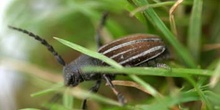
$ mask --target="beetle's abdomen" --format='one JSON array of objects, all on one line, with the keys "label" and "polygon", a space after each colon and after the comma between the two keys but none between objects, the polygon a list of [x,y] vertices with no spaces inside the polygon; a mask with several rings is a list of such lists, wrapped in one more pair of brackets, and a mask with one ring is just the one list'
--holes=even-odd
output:
[{"label": "beetle's abdomen", "polygon": [[152,60],[158,57],[164,53],[166,49],[164,42],[158,37],[153,35],[141,34],[133,34],[135,35],[130,35],[120,39],[114,41],[101,47],[98,51],[98,52],[103,54],[108,57],[114,60],[120,64],[126,66],[137,66],[147,62],[147,61]]}]

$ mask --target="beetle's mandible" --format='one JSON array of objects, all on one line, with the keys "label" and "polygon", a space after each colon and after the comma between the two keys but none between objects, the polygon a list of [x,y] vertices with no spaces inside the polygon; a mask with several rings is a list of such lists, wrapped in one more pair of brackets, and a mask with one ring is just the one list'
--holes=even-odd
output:
[{"label": "beetle's mandible", "polygon": [[[132,67],[137,66],[149,66],[149,62],[156,61],[159,59],[163,59],[169,56],[168,50],[167,49],[164,43],[158,36],[146,34],[135,34],[126,36],[120,39],[114,41],[110,43],[103,45],[102,45],[100,36],[100,32],[106,20],[107,14],[104,14],[101,21],[97,31],[96,39],[98,47],[98,52],[114,60],[120,64],[124,66],[128,66]],[[93,92],[97,92],[100,86],[101,82],[102,79],[107,80],[106,81],[118,98],[119,101],[122,105],[125,104],[125,99],[123,95],[115,89],[115,87],[111,82],[115,77],[115,75],[113,74],[88,73],[82,73],[81,68],[85,67],[86,66],[101,66],[106,65],[105,63],[101,61],[86,55],[81,55],[80,57],[73,61],[68,64],[66,64],[62,57],[58,54],[48,42],[37,35],[23,29],[17,28],[12,26],[8,26],[12,29],[25,33],[39,41],[48,48],[49,51],[54,55],[56,59],[63,67],[63,72],[64,82],[66,86],[74,87],[75,86],[84,81],[94,80],[97,83],[90,89],[92,93]],[[82,109],[86,109],[86,100],[85,98],[82,105]]]}]

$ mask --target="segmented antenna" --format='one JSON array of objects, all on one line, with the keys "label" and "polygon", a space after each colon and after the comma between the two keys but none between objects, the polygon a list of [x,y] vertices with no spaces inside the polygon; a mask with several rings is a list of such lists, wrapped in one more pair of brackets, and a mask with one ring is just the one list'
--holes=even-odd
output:
[{"label": "segmented antenna", "polygon": [[54,49],[47,41],[43,39],[39,36],[34,34],[33,33],[23,29],[18,28],[11,26],[7,26],[10,28],[24,33],[29,35],[29,36],[34,38],[42,43],[42,44],[46,46],[49,51],[53,54],[55,58],[58,62],[60,64],[63,66],[65,66],[65,61],[63,59]]},{"label": "segmented antenna", "polygon": [[108,12],[104,12],[102,16],[101,20],[96,31],[96,40],[98,48],[100,48],[102,46],[101,39],[101,33],[102,29],[105,24],[108,14]]}]

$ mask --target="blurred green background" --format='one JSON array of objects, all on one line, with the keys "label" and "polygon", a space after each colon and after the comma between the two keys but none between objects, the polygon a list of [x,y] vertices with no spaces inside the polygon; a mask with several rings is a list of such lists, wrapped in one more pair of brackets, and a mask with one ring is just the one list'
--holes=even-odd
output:
[{"label": "blurred green background", "polygon": [[[82,100],[58,90],[55,86],[60,86],[63,81],[62,76],[62,68],[44,46],[22,33],[10,30],[6,27],[9,25],[22,28],[41,36],[54,46],[55,50],[64,58],[66,62],[70,62],[78,57],[80,53],[65,46],[52,37],[58,37],[80,45],[94,51],[97,51],[96,43],[94,38],[96,30],[103,12],[108,11],[109,15],[106,25],[102,33],[104,42],[109,42],[113,40],[129,34],[140,33],[146,33],[159,35],[166,43],[172,54],[173,60],[168,62],[169,67],[196,68],[207,70],[212,70],[213,76],[206,77],[186,76],[191,77],[196,84],[192,86],[185,76],[180,78],[169,78],[154,76],[146,76],[141,78],[166,97],[170,99],[173,93],[181,92],[187,92],[193,90],[197,87],[203,92],[195,92],[201,96],[197,101],[184,103],[171,104],[165,103],[160,106],[154,105],[154,109],[160,110],[169,108],[161,108],[169,106],[171,110],[181,110],[214,109],[219,110],[220,108],[218,100],[220,96],[216,93],[220,93],[219,81],[220,59],[219,61],[220,37],[220,0],[186,0],[178,6],[174,13],[175,20],[176,34],[170,25],[169,17],[169,10],[176,1],[162,0],[70,0],[12,0],[8,6],[4,17],[4,23],[1,27],[8,35],[1,34],[0,43],[1,66],[7,65],[5,71],[1,71],[1,74],[11,72],[17,76],[14,80],[7,77],[9,82],[13,82],[12,87],[14,92],[15,102],[14,108],[7,109],[23,109],[28,108],[62,110],[79,109]],[[90,99],[88,105],[90,110],[111,110],[142,109],[150,109],[151,106],[158,101],[148,94],[134,88],[121,86],[117,86],[118,90],[125,95],[126,99],[131,107],[122,107],[114,106]],[[153,8],[158,16],[173,35],[174,36],[167,37],[165,28],[158,27],[158,22],[154,21],[149,13],[144,11],[149,8]],[[117,100],[115,96],[109,88],[103,84],[98,93],[103,96]],[[77,86],[86,90],[94,84],[94,82],[85,82]],[[57,89],[47,92],[34,97],[30,95],[39,91],[46,90],[54,87]],[[131,12],[141,6],[144,6],[143,10],[136,13],[135,16],[131,16]],[[120,76],[116,79],[125,80],[132,80],[128,77]],[[216,80],[215,87],[210,87],[211,80]],[[144,4],[146,1],[150,3],[148,6]],[[204,93],[210,92],[209,96]],[[178,50],[179,45],[183,47]],[[184,58],[189,59],[188,63]],[[177,46],[173,42],[177,41]],[[9,44],[10,49],[6,48]],[[197,6],[198,9],[193,9]],[[5,79],[7,78],[2,76]]]}]

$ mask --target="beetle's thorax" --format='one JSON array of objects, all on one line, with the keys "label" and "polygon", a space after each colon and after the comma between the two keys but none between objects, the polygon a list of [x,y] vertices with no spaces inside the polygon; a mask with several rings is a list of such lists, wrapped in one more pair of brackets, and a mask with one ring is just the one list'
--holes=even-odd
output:
[{"label": "beetle's thorax", "polygon": [[86,80],[95,80],[100,78],[100,75],[95,73],[84,73],[82,72],[82,68],[86,66],[96,66],[100,64],[100,61],[91,57],[90,57],[86,55],[81,55],[80,57],[68,64],[63,68],[63,72],[64,82],[66,86],[71,86],[73,87]]}]

